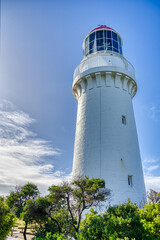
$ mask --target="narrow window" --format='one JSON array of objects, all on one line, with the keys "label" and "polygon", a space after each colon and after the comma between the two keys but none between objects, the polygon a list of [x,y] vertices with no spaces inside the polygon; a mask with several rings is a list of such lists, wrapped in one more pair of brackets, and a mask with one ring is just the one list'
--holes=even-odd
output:
[{"label": "narrow window", "polygon": [[122,124],[126,125],[126,116],[124,115],[122,115]]},{"label": "narrow window", "polygon": [[128,175],[128,184],[131,188],[133,186],[132,175]]}]

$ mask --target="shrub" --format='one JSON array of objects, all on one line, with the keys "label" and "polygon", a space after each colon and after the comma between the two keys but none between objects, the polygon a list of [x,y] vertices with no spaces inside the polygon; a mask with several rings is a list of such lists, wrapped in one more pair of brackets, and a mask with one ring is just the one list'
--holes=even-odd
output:
[{"label": "shrub", "polygon": [[15,220],[15,216],[11,213],[10,209],[5,202],[3,197],[0,197],[0,240],[6,239],[5,238],[9,233],[14,225]]},{"label": "shrub", "polygon": [[160,204],[158,203],[152,203],[150,202],[144,206],[144,209],[139,209],[139,211],[140,217],[144,227],[145,231],[145,233],[143,235],[143,239],[148,240],[160,240]]},{"label": "shrub", "polygon": [[47,233],[46,237],[36,237],[32,239],[35,240],[68,240],[69,238],[63,234],[56,233],[52,235],[51,233]]},{"label": "shrub", "polygon": [[142,240],[142,236],[144,232],[144,228],[139,215],[138,209],[136,204],[132,204],[129,200],[126,204],[122,204],[118,206],[110,207],[109,208],[103,215],[98,214],[92,209],[90,214],[86,214],[86,218],[85,219],[82,223],[80,233],[79,235],[81,240],[93,240],[91,239],[97,240],[101,239],[102,240],[109,240],[124,239],[128,237],[130,239]]}]

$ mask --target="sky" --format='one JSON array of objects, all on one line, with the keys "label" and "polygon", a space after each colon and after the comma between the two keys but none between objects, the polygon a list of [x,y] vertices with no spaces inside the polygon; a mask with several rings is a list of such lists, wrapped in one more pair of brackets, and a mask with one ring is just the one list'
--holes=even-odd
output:
[{"label": "sky", "polygon": [[123,56],[132,63],[135,69],[138,90],[133,102],[135,116],[146,185],[146,190],[153,189],[160,192],[160,76],[159,72],[160,66],[160,1],[151,0],[120,0],[95,0],[83,0],[79,1],[73,0],[1,0],[0,79],[0,195],[6,195],[17,185],[31,182],[38,185],[42,193],[46,194],[48,186],[59,183],[63,179],[69,179],[71,175],[73,159],[74,140],[76,121],[77,103],[72,94],[73,71],[83,58],[82,43],[87,34],[99,24],[108,26],[116,30],[121,36],[123,40]]}]

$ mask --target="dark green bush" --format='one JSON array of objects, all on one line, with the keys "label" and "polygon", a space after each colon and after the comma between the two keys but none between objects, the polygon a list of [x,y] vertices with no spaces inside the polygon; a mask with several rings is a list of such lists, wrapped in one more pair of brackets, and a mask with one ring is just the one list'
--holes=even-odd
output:
[{"label": "dark green bush", "polygon": [[15,220],[15,216],[11,213],[10,209],[5,202],[3,197],[0,197],[0,240],[4,240],[6,236],[10,233],[11,230],[14,225]]},{"label": "dark green bush", "polygon": [[91,239],[97,240],[102,239],[100,240],[123,239],[127,237],[130,239],[142,240],[142,236],[144,232],[144,228],[140,218],[137,206],[129,201],[125,204],[122,204],[118,206],[110,207],[105,213],[101,215],[97,214],[98,213],[93,210],[92,209],[90,214],[86,214],[86,217],[82,223],[80,233],[80,239],[87,240],[93,240]]}]

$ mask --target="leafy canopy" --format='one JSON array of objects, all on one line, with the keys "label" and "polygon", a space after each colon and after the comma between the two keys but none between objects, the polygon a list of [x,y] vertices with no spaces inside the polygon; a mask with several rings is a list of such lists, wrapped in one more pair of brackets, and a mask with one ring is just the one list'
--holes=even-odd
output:
[{"label": "leafy canopy", "polygon": [[124,239],[125,237],[131,239],[142,240],[142,235],[144,231],[144,228],[139,216],[138,209],[136,204],[132,204],[129,200],[126,204],[122,204],[118,206],[109,207],[107,211],[105,213],[101,214],[97,214],[97,212],[92,209],[90,213],[85,215],[87,216],[86,217],[82,223],[80,231],[80,239],[86,240],[89,239],[99,240],[99,239],[103,240],[118,239]]},{"label": "leafy canopy", "polygon": [[0,197],[0,240],[1,240],[5,239],[11,230],[14,225],[15,220],[15,216],[12,214],[10,209],[5,202],[3,197]]},{"label": "leafy canopy", "polygon": [[55,199],[55,196],[59,196],[59,201],[60,205],[66,208],[70,214],[72,226],[73,226],[75,231],[78,233],[80,226],[83,211],[92,207],[96,207],[101,205],[104,202],[110,197],[110,190],[105,188],[105,181],[102,179],[98,178],[94,178],[90,179],[87,177],[80,177],[69,183],[65,183],[61,186],[56,186],[54,185],[48,189],[50,193],[49,196],[51,199]]},{"label": "leafy canopy", "polygon": [[16,186],[15,191],[12,191],[10,194],[7,198],[7,200],[6,200],[9,207],[12,208],[17,217],[20,217],[20,215],[23,211],[23,208],[26,204],[27,200],[32,199],[34,199],[38,197],[40,193],[36,185],[29,183],[23,186]]}]

